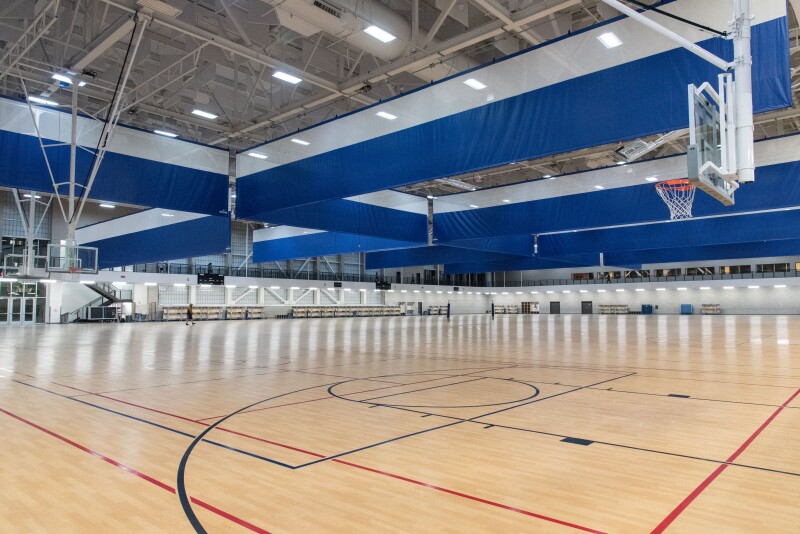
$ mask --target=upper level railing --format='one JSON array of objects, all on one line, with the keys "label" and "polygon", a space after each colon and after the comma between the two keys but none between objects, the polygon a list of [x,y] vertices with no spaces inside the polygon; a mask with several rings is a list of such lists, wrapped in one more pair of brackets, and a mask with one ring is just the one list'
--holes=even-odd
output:
[{"label": "upper level railing", "polygon": [[331,281],[360,282],[375,282],[381,278],[373,274],[358,274],[322,272],[315,275],[309,271],[292,272],[292,271],[271,268],[210,266],[198,264],[172,263],[160,262],[154,263],[141,264],[125,267],[124,271],[135,272],[192,275],[201,274],[216,274],[226,276],[285,279],[301,279]]}]

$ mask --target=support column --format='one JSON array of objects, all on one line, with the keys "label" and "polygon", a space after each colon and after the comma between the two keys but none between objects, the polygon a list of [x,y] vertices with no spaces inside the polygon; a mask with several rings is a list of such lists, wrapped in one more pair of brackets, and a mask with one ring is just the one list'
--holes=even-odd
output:
[{"label": "support column", "polygon": [[75,238],[76,226],[77,222],[74,217],[75,211],[75,202],[76,198],[75,194],[76,176],[77,138],[78,110],[78,85],[75,83],[71,85],[72,92],[71,115],[71,131],[70,152],[69,183],[67,245],[72,246],[76,245]]},{"label": "support column", "polygon": [[264,306],[265,304],[266,288],[262,287],[258,287],[260,288],[257,291],[257,304],[260,306]]},{"label": "support column", "polygon": [[735,84],[734,95],[736,115],[736,141],[738,181],[742,183],[753,182],[755,178],[754,171],[754,135],[752,81],[751,30],[750,0],[734,0],[736,23],[734,42],[734,74]]},{"label": "support column", "polygon": [[33,276],[35,263],[34,239],[35,235],[35,220],[36,192],[32,190],[30,194],[29,211],[28,221],[26,229],[26,249],[25,260],[23,263],[24,273],[28,276]]},{"label": "support column", "polygon": [[196,304],[196,294],[197,286],[193,285],[189,285],[191,286],[188,286],[188,304]]}]

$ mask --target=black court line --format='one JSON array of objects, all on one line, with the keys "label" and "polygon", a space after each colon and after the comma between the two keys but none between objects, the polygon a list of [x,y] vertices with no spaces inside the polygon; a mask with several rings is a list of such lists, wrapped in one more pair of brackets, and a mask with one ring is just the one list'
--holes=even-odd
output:
[{"label": "black court line", "polygon": [[[585,386],[562,392],[556,393],[546,397],[538,397],[532,400],[509,407],[500,409],[468,419],[453,418],[455,421],[424,430],[393,438],[347,451],[321,459],[296,466],[297,469],[313,465],[341,457],[389,443],[398,441],[403,439],[469,422],[473,422],[478,419],[517,408],[530,404],[557,397],[604,383],[628,377],[636,373],[631,373],[626,375],[620,376]],[[329,395],[334,387],[340,384],[334,384],[328,388]],[[365,403],[365,402],[352,399],[344,399],[353,402]],[[391,405],[385,406],[391,408]]]},{"label": "black court line", "polygon": [[200,380],[177,383],[137,387],[96,392],[95,394],[105,394],[149,389],[194,384],[214,381],[227,380],[277,374],[290,371],[287,369],[278,369],[280,370],[263,373],[257,373],[245,375],[240,375],[229,377],[224,377]]},{"label": "black court line", "polygon": [[[141,418],[98,405],[90,403],[80,399],[76,399],[38,386],[16,380],[13,380],[13,382],[51,394],[72,401],[129,419],[190,438],[196,438],[195,435],[169,427]],[[204,439],[203,442],[225,449],[248,456],[289,469],[294,469],[294,466],[234,447],[210,440]],[[324,386],[315,386],[319,388]]]},{"label": "black court line", "polygon": [[644,392],[606,388],[590,388],[597,391],[606,392],[631,394],[648,396],[667,397],[684,399],[696,401],[701,401],[725,403],[748,405],[770,407],[779,407],[779,405],[741,401],[695,397],[689,395],[677,394],[664,394]]},{"label": "black court line", "polygon": [[467,380],[457,382],[453,383],[443,384],[421,388],[414,390],[407,391],[379,396],[366,399],[360,399],[364,402],[367,402],[379,399],[396,396],[409,394],[421,391],[423,391],[445,387],[448,387],[471,382],[483,380],[486,378],[484,377],[478,377]]},{"label": "black court line", "polygon": [[340,378],[346,378],[354,380],[362,380],[376,382],[380,382],[392,384],[403,385],[402,383],[386,381],[384,380],[378,380],[370,378],[363,378],[341,375],[321,373],[309,372],[311,371],[298,370],[286,369],[286,371],[291,372],[307,374]]},{"label": "black court line", "polygon": [[594,441],[578,438],[570,437],[566,437],[560,440],[566,443],[588,446],[595,442]]}]

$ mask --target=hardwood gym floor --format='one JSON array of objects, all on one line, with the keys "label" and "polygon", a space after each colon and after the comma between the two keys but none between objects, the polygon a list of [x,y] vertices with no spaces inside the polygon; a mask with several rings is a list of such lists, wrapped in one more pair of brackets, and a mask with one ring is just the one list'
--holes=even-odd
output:
[{"label": "hardwood gym floor", "polygon": [[192,532],[192,524],[209,532],[345,533],[586,532],[800,532],[800,317],[564,316],[477,316],[409,318],[274,320],[184,324],[85,325],[3,328],[0,343],[0,463],[4,488],[0,497],[0,532]]}]

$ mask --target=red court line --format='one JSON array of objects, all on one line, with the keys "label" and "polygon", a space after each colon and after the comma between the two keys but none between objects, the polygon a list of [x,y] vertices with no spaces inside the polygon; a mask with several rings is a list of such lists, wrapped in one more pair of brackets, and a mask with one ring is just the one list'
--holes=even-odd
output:
[{"label": "red court line", "polygon": [[[1,412],[25,424],[43,432],[57,439],[110,464],[144,480],[169,492],[175,494],[176,490],[172,487],[156,479],[123,464],[74,441],[28,420],[22,417],[0,408]],[[269,532],[261,528],[220,509],[191,496],[191,501],[202,507],[254,532],[261,534],[270,534]]]},{"label": "red court line", "polygon": [[[605,534],[601,531],[592,529],[545,515],[532,512],[468,494],[419,481],[413,479],[338,459],[333,459],[334,462],[411,483],[438,491],[514,512],[551,522],[586,532]],[[319,458],[326,458],[323,455],[288,445],[267,440],[221,427],[214,427],[216,429],[245,437],[266,443],[293,450]],[[184,417],[137,405],[109,397],[104,397],[109,399],[167,415],[205,426],[211,425],[198,421],[193,421]],[[206,507],[206,503],[192,498],[192,501],[201,506]],[[209,510],[219,513],[212,506]],[[412,383],[430,382],[429,380]],[[469,374],[474,374],[482,371],[477,371]],[[173,488],[168,489],[174,492]]]},{"label": "red court line", "polygon": [[744,452],[761,433],[779,414],[783,410],[800,394],[800,388],[794,394],[775,410],[772,414],[726,461],[727,463],[721,464],[671,512],[665,517],[659,525],[654,528],[651,534],[658,534],[663,532],[722,472]]},{"label": "red court line", "polygon": [[339,463],[374,473],[411,483],[456,496],[468,499],[492,506],[526,515],[586,532],[598,534],[604,534],[600,531],[555,518],[503,504],[467,494],[401,476],[342,460],[335,459],[331,462]]}]

